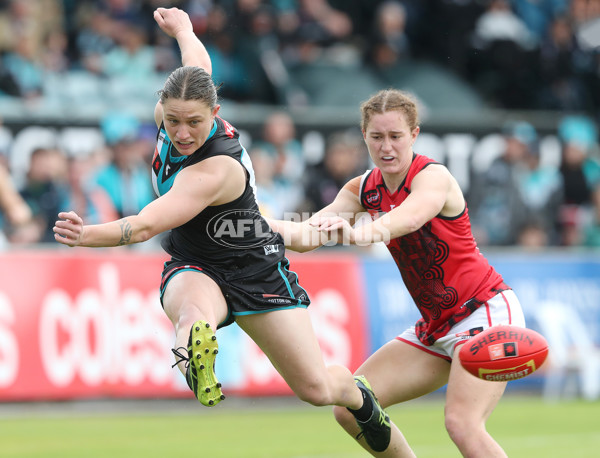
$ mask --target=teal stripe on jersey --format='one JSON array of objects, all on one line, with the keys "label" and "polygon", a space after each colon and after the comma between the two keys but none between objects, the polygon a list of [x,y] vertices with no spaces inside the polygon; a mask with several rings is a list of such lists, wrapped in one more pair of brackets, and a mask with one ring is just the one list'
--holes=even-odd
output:
[{"label": "teal stripe on jersey", "polygon": [[215,119],[213,122],[213,126],[209,134],[209,135],[206,140],[210,139],[215,133],[217,129],[217,123]]}]

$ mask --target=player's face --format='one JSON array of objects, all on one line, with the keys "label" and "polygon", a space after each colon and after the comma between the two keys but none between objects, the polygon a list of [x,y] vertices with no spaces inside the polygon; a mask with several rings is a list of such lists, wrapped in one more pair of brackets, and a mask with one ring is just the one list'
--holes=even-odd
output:
[{"label": "player's face", "polygon": [[366,130],[363,133],[365,141],[371,157],[375,165],[385,173],[401,173],[405,171],[412,158],[412,146],[419,132],[419,127],[411,130],[406,121],[405,116],[401,111],[394,110],[379,114],[374,114],[371,118]]},{"label": "player's face", "polygon": [[193,153],[202,146],[207,139],[213,126],[213,121],[219,110],[220,106],[216,105],[212,111],[209,106],[203,102],[198,100],[190,100],[172,99],[168,98],[163,104],[163,118],[165,127],[168,135],[176,149],[183,155],[189,155]]}]

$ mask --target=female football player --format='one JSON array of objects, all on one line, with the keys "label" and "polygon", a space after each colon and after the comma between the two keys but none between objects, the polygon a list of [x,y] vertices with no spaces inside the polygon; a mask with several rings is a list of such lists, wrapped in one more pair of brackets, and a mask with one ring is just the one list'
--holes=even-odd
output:
[{"label": "female football player", "polygon": [[306,308],[310,302],[306,291],[299,285],[297,275],[290,271],[281,235],[272,231],[259,213],[255,198],[254,175],[248,155],[239,141],[239,134],[233,126],[218,116],[217,91],[211,77],[211,60],[203,45],[194,34],[188,14],[176,8],[158,8],[154,14],[155,21],[166,34],[176,39],[181,51],[183,66],[173,71],[164,85],[154,115],[158,127],[157,144],[152,164],[153,182],[159,197],[135,215],[104,224],[86,226],[75,212],[61,212],[54,228],[56,241],[69,246],[106,247],[143,242],[158,234],[169,231],[161,245],[171,257],[162,274],[161,299],[164,309],[174,326],[176,363],[185,375],[188,385],[202,404],[213,407],[224,398],[214,371],[217,345],[214,331],[235,321],[260,347],[299,398],[315,406],[338,405],[354,409],[357,423],[375,448],[384,448],[389,440],[390,428],[381,418],[386,418],[363,376],[355,379],[347,368],[338,365],[326,366]]},{"label": "female football player", "polygon": [[[495,324],[526,325],[518,298],[479,251],[472,235],[466,202],[457,182],[445,166],[412,150],[420,130],[416,105],[410,96],[398,90],[383,90],[374,95],[361,106],[361,130],[375,168],[348,181],[332,203],[305,222],[271,221],[271,226],[284,235],[286,247],[300,252],[316,248],[322,239],[314,236],[315,231],[331,234],[330,238],[358,245],[385,242],[398,267],[403,280],[422,316],[418,322],[374,353],[356,372],[367,377],[383,408],[422,396],[447,384],[445,412],[445,423],[448,433],[463,455],[469,457],[506,457],[501,447],[486,431],[486,421],[504,392],[506,383],[483,381],[468,373],[458,361],[458,350],[470,337]],[[336,419],[363,447],[376,456],[389,457],[415,456],[397,426],[393,424],[390,445],[380,454],[366,443],[347,409],[334,407]],[[371,214],[371,222],[354,226],[356,216]]]}]

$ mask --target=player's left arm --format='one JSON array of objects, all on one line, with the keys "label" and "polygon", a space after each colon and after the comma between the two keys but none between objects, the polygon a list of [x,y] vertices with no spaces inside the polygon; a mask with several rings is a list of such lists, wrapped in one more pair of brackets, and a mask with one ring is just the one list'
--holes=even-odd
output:
[{"label": "player's left arm", "polygon": [[186,12],[174,7],[175,8],[157,8],[154,13],[154,19],[162,30],[169,36],[176,39],[181,53],[182,66],[195,66],[203,68],[207,73],[212,74],[212,66],[210,57],[203,43],[198,39],[193,30],[193,26]]},{"label": "player's left arm", "polygon": [[372,243],[388,241],[416,231],[433,218],[441,214],[447,214],[458,215],[464,208],[464,200],[456,182],[444,165],[432,164],[424,169],[416,175],[411,184],[411,192],[401,205],[374,221],[355,228],[350,238],[351,243],[359,245],[367,245]]},{"label": "player's left arm", "polygon": [[[174,7],[172,8],[157,8],[154,13],[154,18],[161,29],[169,36],[176,39],[180,50],[182,63],[183,66],[196,66],[204,69],[207,73],[212,74],[212,65],[210,57],[203,43],[198,39],[193,30],[193,26],[186,12]],[[161,124],[163,117],[162,105],[159,100],[155,107],[154,118],[158,127]]]}]

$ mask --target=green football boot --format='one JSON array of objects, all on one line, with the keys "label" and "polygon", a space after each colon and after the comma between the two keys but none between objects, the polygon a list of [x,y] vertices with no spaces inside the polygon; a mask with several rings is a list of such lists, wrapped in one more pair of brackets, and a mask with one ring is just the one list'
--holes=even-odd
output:
[{"label": "green football boot", "polygon": [[187,349],[180,347],[183,350],[187,350],[187,356],[183,354],[177,349],[172,350],[175,355],[181,359],[174,364],[178,364],[182,361],[186,361],[186,380],[188,385],[195,395],[199,402],[206,406],[210,407],[214,406],[225,399],[221,389],[221,383],[218,382],[214,371],[216,355],[218,354],[218,346],[216,337],[209,324],[203,321],[196,321],[191,328]]},{"label": "green football boot", "polygon": [[380,405],[370,385],[364,376],[354,376],[355,382],[364,395],[370,398],[372,405],[372,412],[370,418],[365,421],[356,420],[361,432],[357,437],[358,440],[362,435],[370,448],[377,452],[382,452],[386,450],[390,444],[391,434],[391,430],[389,417],[385,411]]}]

